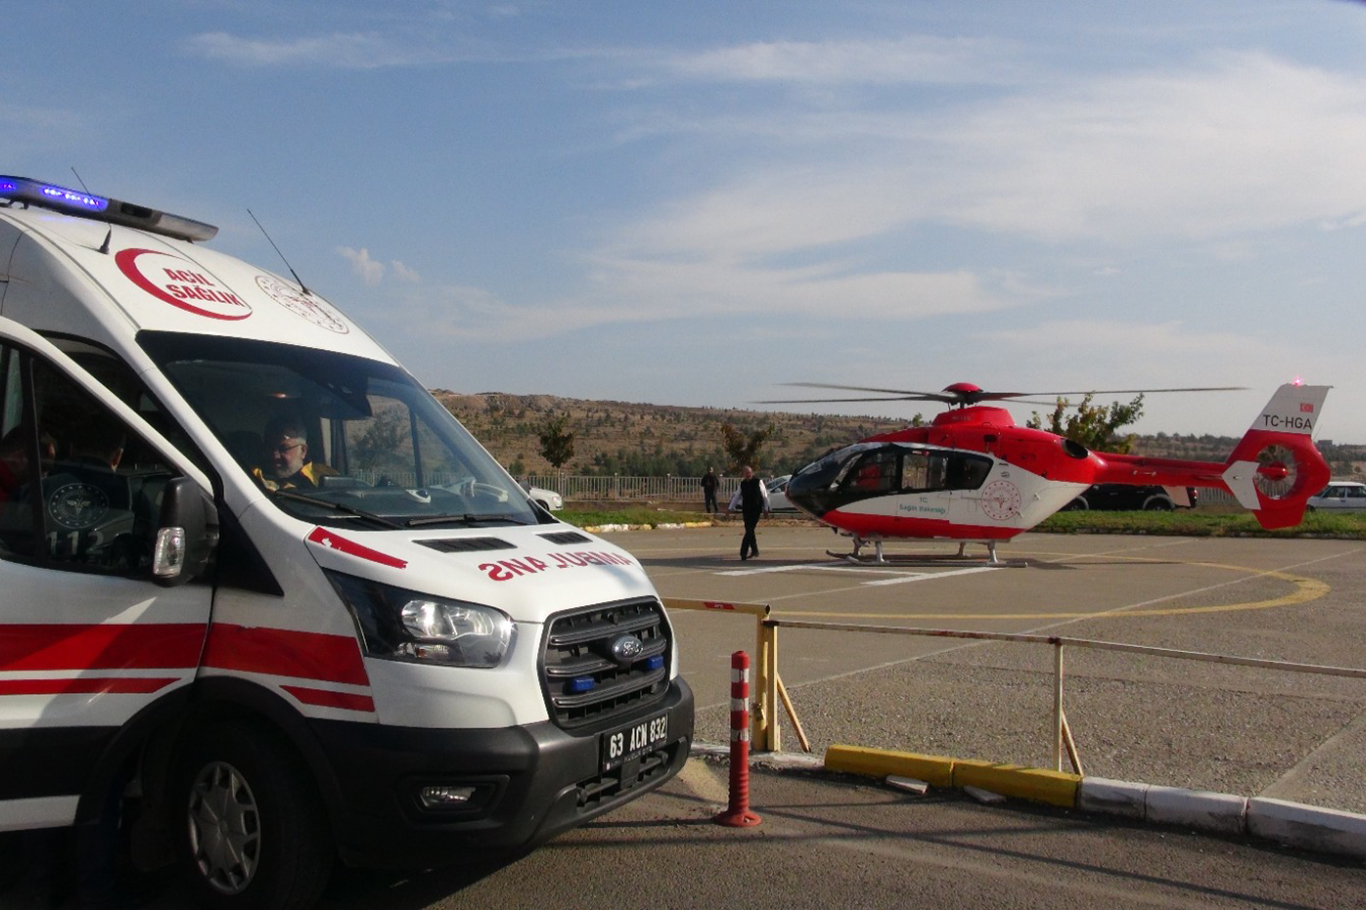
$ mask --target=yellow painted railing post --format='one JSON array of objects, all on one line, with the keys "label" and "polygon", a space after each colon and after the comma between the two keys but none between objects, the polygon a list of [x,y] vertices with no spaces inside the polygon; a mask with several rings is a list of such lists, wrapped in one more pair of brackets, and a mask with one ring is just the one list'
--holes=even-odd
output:
[{"label": "yellow painted railing post", "polygon": [[1063,644],[1059,641],[1055,645],[1054,715],[1054,737],[1053,750],[1054,770],[1061,771],[1064,738],[1063,687]]},{"label": "yellow painted railing post", "polygon": [[758,667],[756,676],[757,706],[752,722],[752,739],[756,750],[776,752],[781,750],[780,724],[778,715],[777,628],[760,616],[757,623],[757,645]]}]

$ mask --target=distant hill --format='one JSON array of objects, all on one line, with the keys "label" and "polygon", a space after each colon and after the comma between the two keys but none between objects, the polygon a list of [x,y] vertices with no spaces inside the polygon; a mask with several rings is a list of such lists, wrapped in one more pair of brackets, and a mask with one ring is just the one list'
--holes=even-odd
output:
[{"label": "distant hill", "polygon": [[[507,469],[517,475],[550,473],[553,469],[540,454],[539,434],[549,419],[565,414],[567,431],[574,434],[574,455],[563,470],[575,474],[699,476],[710,466],[725,472],[721,427],[728,422],[747,435],[771,425],[775,431],[765,445],[758,471],[763,474],[790,473],[830,450],[871,435],[903,427],[910,421],[868,416],[848,416],[687,407],[490,392],[468,394],[433,389],[433,393]],[[1138,438],[1135,454],[1221,462],[1238,442],[1232,437],[1159,434]],[[1366,474],[1366,445],[1339,446],[1320,445],[1337,478]]]}]

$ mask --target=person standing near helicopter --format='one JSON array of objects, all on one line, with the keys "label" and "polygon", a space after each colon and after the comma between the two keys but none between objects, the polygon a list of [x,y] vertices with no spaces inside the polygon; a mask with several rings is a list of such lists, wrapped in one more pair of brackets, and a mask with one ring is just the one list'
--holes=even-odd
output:
[{"label": "person standing near helicopter", "polygon": [[752,467],[746,465],[743,469],[743,478],[729,505],[730,510],[734,511],[738,507],[742,513],[745,530],[740,549],[740,557],[742,561],[759,555],[756,536],[756,528],[761,515],[770,514],[768,490],[762,480],[754,475]]}]

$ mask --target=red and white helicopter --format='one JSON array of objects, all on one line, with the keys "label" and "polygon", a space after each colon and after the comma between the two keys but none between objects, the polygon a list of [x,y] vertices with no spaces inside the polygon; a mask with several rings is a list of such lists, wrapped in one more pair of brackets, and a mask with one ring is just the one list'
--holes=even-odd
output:
[{"label": "red and white helicopter", "polygon": [[[951,405],[928,425],[880,434],[832,452],[794,474],[786,493],[796,507],[853,540],[853,554],[830,554],[860,561],[863,545],[874,544],[878,563],[884,561],[883,542],[890,539],[945,539],[959,541],[959,557],[969,542],[985,544],[990,562],[997,563],[996,544],[1027,531],[1068,504],[1093,483],[1215,488],[1228,492],[1266,528],[1290,527],[1301,522],[1307,499],[1327,484],[1331,471],[1310,438],[1330,386],[1282,384],[1224,463],[1204,462],[1094,452],[1076,442],[1047,431],[1017,426],[1006,409],[984,403],[1016,399],[1225,389],[1096,390],[1089,392],[989,392],[969,383],[955,383],[936,393],[795,382],[803,387],[881,393],[881,397],[824,399],[828,402],[937,401]],[[817,403],[806,399],[763,403]]]}]

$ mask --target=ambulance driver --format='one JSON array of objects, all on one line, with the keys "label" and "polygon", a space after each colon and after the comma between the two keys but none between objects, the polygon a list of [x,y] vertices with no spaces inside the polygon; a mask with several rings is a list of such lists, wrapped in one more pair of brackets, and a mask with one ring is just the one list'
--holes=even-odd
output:
[{"label": "ambulance driver", "polygon": [[263,435],[266,459],[270,462],[266,468],[256,468],[251,472],[266,490],[312,488],[318,486],[319,478],[337,474],[335,470],[320,462],[309,461],[307,437],[301,423],[290,419],[273,419],[266,425]]}]

